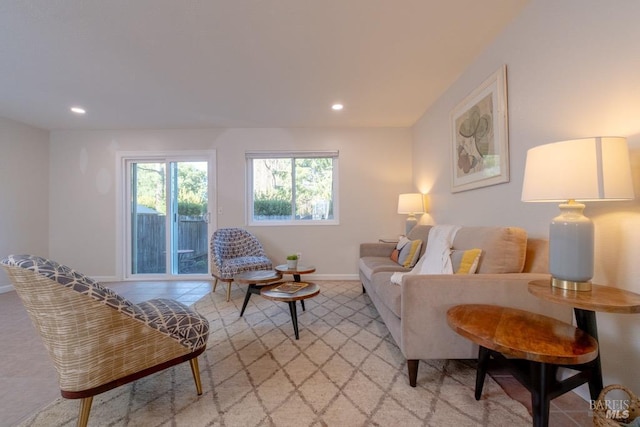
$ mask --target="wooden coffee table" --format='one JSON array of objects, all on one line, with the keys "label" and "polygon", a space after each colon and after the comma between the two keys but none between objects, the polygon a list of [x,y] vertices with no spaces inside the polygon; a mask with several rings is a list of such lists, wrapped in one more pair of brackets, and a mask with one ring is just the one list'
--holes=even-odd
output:
[{"label": "wooden coffee table", "polygon": [[[590,380],[595,375],[594,362],[598,354],[598,345],[596,340],[585,332],[569,324],[553,318],[513,308],[477,304],[458,305],[448,310],[446,319],[453,330],[479,345],[478,366],[477,370],[475,396],[476,400],[480,399],[490,357],[501,361],[510,369],[516,379],[524,385],[531,393],[534,426],[548,426],[550,400],[561,395]],[[557,370],[561,365],[579,371],[574,375],[561,381],[557,381]]]},{"label": "wooden coffee table", "polygon": [[[283,264],[275,267],[276,271],[282,274],[289,274],[293,276],[295,282],[301,282],[301,274],[308,274],[316,272],[315,266],[309,266],[299,265],[294,269],[289,268],[287,264]],[[300,300],[303,311],[306,311],[304,300]]]},{"label": "wooden coffee table", "polygon": [[260,294],[260,288],[273,282],[281,280],[281,274],[274,270],[258,270],[256,271],[248,271],[240,273],[234,276],[233,280],[237,283],[242,284],[247,284],[248,286],[242,308],[239,316],[242,317],[251,296],[251,294]]},{"label": "wooden coffee table", "polygon": [[282,284],[276,284],[268,286],[262,288],[260,294],[265,298],[276,301],[284,302],[288,302],[296,340],[299,339],[299,332],[297,318],[296,302],[299,301],[314,297],[319,294],[320,290],[319,286],[314,283],[308,282],[308,286],[294,293],[289,293],[279,292],[274,289]]},{"label": "wooden coffee table", "polygon": [[283,264],[275,267],[275,270],[282,274],[289,274],[293,275],[294,281],[299,282],[301,281],[301,274],[309,274],[315,272],[316,270],[314,266],[309,266],[299,265],[294,269],[288,268],[287,264]]}]

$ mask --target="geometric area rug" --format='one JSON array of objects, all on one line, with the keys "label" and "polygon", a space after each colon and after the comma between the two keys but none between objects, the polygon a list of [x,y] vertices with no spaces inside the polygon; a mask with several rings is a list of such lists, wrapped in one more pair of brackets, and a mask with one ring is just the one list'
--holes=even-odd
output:
[{"label": "geometric area rug", "polygon": [[[88,426],[296,426],[517,426],[531,426],[532,419],[525,407],[509,397],[493,379],[487,375],[481,401],[474,400],[475,360],[436,360],[420,361],[416,388],[409,387],[405,360],[358,281],[320,281],[320,295],[305,301],[306,312],[298,308],[300,339],[295,340],[287,304],[275,302],[253,295],[242,318],[239,313],[243,300],[243,289],[237,288],[231,301],[227,302],[224,293],[210,293],[195,304],[195,309],[209,319],[211,333],[206,352],[199,357],[203,395],[197,396],[188,362],[94,397]],[[79,401],[59,398],[24,422],[21,426],[72,426],[76,423]]]}]

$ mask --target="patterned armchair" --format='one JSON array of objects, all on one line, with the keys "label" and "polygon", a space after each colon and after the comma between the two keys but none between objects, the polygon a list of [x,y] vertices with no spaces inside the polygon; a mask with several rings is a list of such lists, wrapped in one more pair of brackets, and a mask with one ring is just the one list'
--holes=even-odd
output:
[{"label": "patterned armchair", "polygon": [[189,361],[198,395],[202,394],[197,358],[205,349],[209,333],[209,325],[206,319],[179,302],[167,299],[154,299],[136,305],[86,276],[53,261],[30,255],[12,255],[0,261],[7,273],[43,341],[56,368],[62,396],[71,399],[82,399],[77,426],[87,426],[93,396],[177,364]]},{"label": "patterned armchair", "polygon": [[239,228],[220,228],[215,231],[211,239],[211,262],[212,274],[216,279],[214,285],[213,291],[215,291],[218,281],[227,282],[227,301],[230,301],[231,286],[234,275],[244,271],[265,270],[269,270],[273,268],[272,263],[266,254],[261,244],[255,236],[246,230]]}]

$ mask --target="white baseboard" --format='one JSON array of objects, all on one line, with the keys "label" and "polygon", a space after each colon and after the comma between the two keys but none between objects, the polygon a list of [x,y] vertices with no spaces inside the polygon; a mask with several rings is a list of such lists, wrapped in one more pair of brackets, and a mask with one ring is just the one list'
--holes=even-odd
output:
[{"label": "white baseboard", "polygon": [[12,291],[14,290],[14,287],[11,285],[0,285],[0,294]]},{"label": "white baseboard", "polygon": [[116,282],[121,280],[114,276],[90,276],[93,280],[99,283]]},{"label": "white baseboard", "polygon": [[[301,276],[303,280],[359,280],[359,274],[306,274]],[[91,276],[92,279],[100,283],[104,283],[126,281],[157,281],[168,280],[168,279],[156,277],[146,277],[123,279],[111,276]],[[187,281],[191,281],[214,280],[214,278],[209,275],[197,275],[193,276],[174,276],[169,280],[180,281],[180,280]],[[291,276],[285,275],[285,278]]]},{"label": "white baseboard", "polygon": [[[308,274],[302,276],[303,279],[310,280],[359,280],[359,274]],[[100,283],[116,282],[121,280],[113,276],[96,276],[91,278],[97,282]],[[9,285],[0,285],[0,294],[13,291],[14,289],[13,285],[7,284]],[[176,280],[192,280],[186,276],[185,278]],[[208,276],[207,275],[207,279],[214,280]],[[201,279],[193,279],[196,280],[203,280]]]},{"label": "white baseboard", "polygon": [[302,275],[302,280],[306,279],[311,280],[359,280],[359,274],[308,274],[306,275]]}]

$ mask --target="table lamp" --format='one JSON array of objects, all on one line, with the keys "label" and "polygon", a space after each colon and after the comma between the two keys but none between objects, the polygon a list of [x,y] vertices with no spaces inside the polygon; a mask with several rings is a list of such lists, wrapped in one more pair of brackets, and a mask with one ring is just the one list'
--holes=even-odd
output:
[{"label": "table lamp", "polygon": [[408,214],[406,221],[406,235],[417,224],[417,220],[415,214],[424,213],[424,196],[420,193],[407,193],[399,195],[398,204],[398,214]]},{"label": "table lamp", "polygon": [[549,232],[549,271],[552,277],[551,285],[563,289],[579,291],[590,291],[594,267],[594,229],[593,222],[582,214],[586,205],[578,202],[628,200],[633,199],[634,195],[627,144],[625,138],[615,137],[594,137],[564,141],[538,146],[528,150],[526,161],[522,194],[522,202],[560,202],[560,214],[551,221]]}]

